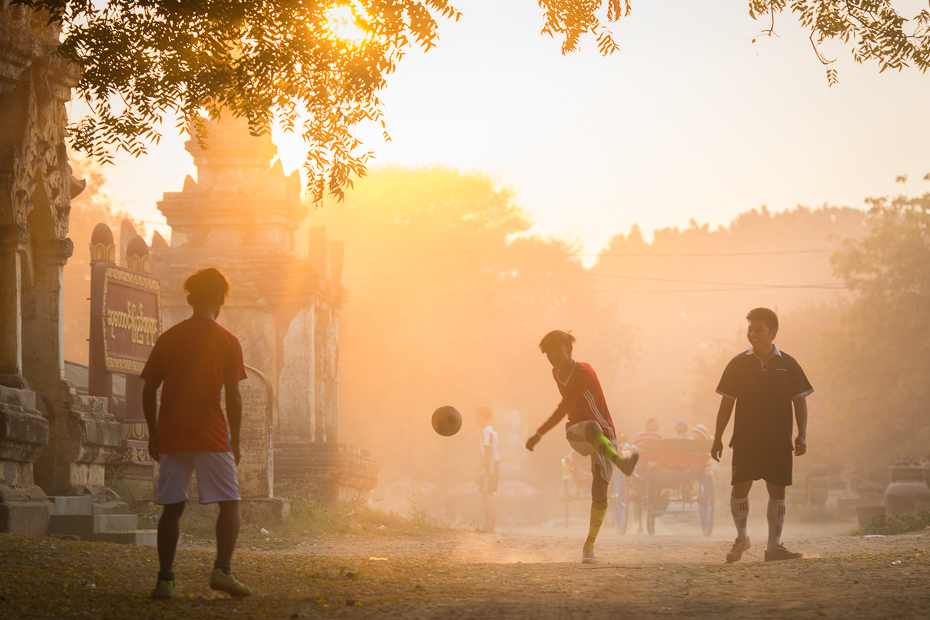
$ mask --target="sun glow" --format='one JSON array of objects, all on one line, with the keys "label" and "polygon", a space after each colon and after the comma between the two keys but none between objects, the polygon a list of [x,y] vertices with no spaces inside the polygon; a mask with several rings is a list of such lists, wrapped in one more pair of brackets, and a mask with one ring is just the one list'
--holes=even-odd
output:
[{"label": "sun glow", "polygon": [[327,25],[330,31],[334,33],[340,39],[354,43],[359,44],[365,41],[369,38],[369,33],[359,26],[360,21],[355,9],[349,5],[341,4],[333,7],[326,11]]}]

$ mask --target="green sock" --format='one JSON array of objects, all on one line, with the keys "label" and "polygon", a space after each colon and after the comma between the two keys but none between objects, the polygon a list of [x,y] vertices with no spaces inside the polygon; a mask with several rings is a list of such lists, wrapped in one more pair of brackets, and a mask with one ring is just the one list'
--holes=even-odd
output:
[{"label": "green sock", "polygon": [[221,569],[225,575],[231,575],[231,560],[215,560],[214,565],[214,569]]},{"label": "green sock", "polygon": [[608,506],[607,499],[602,502],[592,502],[589,533],[583,547],[586,550],[593,550],[594,548],[596,539],[607,512]]},{"label": "green sock", "polygon": [[620,467],[623,459],[613,447],[611,443],[603,433],[597,432],[588,440],[597,451],[599,453],[607,457],[615,466]]},{"label": "green sock", "polygon": [[168,581],[175,582],[175,571],[158,571],[158,581]]}]

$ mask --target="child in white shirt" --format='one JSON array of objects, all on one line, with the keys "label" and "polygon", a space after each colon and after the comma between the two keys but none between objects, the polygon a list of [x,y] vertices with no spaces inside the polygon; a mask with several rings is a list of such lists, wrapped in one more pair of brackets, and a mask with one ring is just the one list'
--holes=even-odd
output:
[{"label": "child in white shirt", "polygon": [[485,516],[485,532],[494,532],[495,526],[496,514],[493,497],[498,487],[500,468],[500,459],[498,435],[490,423],[493,414],[489,407],[478,407],[475,411],[475,424],[482,428],[480,438],[480,446],[481,462],[476,479],[482,499]]}]

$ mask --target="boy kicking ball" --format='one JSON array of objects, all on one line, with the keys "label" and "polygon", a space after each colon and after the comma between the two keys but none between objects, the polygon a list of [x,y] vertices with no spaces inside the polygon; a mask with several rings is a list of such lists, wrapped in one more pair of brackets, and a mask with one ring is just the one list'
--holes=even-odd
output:
[{"label": "boy kicking ball", "polygon": [[[719,407],[711,456],[719,462],[723,449],[722,438],[735,404],[736,410],[733,435],[729,446],[733,448],[731,510],[737,530],[735,543],[726,556],[726,562],[737,562],[750,547],[747,526],[749,510],[748,495],[755,480],[765,480],[769,497],[767,509],[768,538],[764,561],[796,560],[804,554],[789,551],[781,542],[786,513],[786,487],[792,485],[792,457],[806,454],[807,398],[813,389],[797,361],[773,345],[779,327],[777,313],[767,308],[755,308],[746,317],[748,324],[747,336],[752,348],[734,357],[726,367],[717,389],[722,398]],[[798,434],[793,444],[792,435],[795,420],[797,424]]]},{"label": "boy kicking ball", "polygon": [[566,437],[571,447],[582,456],[591,456],[593,478],[591,491],[592,502],[589,534],[583,546],[582,562],[586,564],[598,563],[594,550],[595,542],[608,508],[607,495],[612,473],[612,466],[616,465],[624,475],[631,476],[639,457],[638,452],[625,459],[617,452],[616,433],[600,384],[594,371],[589,364],[575,361],[572,357],[573,345],[576,339],[568,332],[556,330],[548,333],[539,344],[539,348],[547,357],[553,368],[553,375],[561,395],[562,399],[555,411],[526,443],[526,448],[531,452],[544,434],[556,426],[559,421],[567,415]]}]

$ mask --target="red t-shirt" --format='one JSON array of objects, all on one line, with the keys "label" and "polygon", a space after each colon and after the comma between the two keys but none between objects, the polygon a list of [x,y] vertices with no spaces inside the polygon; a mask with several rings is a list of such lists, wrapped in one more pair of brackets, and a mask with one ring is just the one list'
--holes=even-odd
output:
[{"label": "red t-shirt", "polygon": [[553,367],[553,375],[563,399],[550,417],[537,431],[543,435],[553,428],[565,415],[569,416],[565,428],[589,419],[597,422],[605,436],[611,440],[616,438],[614,426],[598,379],[592,367],[588,363],[577,362],[566,382],[562,382],[558,376],[558,369]]},{"label": "red t-shirt", "polygon": [[162,386],[158,420],[160,454],[190,451],[227,452],[231,450],[226,421],[220,405],[220,391],[224,384],[233,383],[247,378],[240,343],[236,337],[212,320],[187,320],[169,329],[159,337],[140,377],[150,386]]}]

